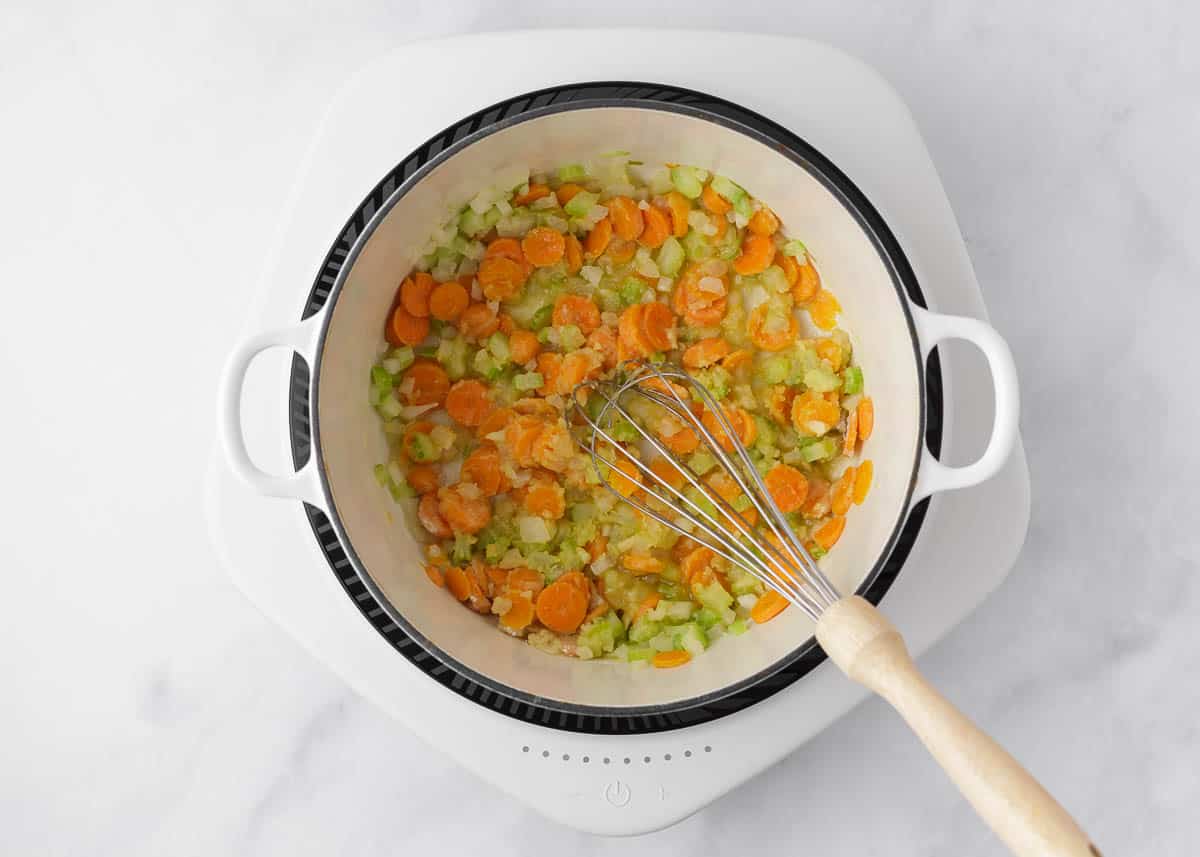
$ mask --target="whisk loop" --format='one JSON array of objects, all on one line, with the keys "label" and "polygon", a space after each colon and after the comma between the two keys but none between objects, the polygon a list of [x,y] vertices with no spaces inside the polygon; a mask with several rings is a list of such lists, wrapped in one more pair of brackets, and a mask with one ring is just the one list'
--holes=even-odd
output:
[{"label": "whisk loop", "polygon": [[[586,381],[575,388],[574,409],[592,430],[586,442],[580,444],[589,452],[601,482],[612,493],[647,516],[687,537],[755,576],[815,620],[841,597],[795,534],[770,493],[723,408],[707,388],[681,367],[668,364],[627,364],[628,376],[621,382]],[[638,396],[661,407],[696,434],[713,459],[736,484],[758,514],[752,522],[673,453],[653,431],[648,430],[624,403],[628,396]],[[651,464],[616,440],[610,431],[617,417],[631,425],[646,447],[667,463],[706,501],[702,503],[652,469]],[[635,466],[642,477],[640,489],[674,514],[670,518],[634,494],[621,491],[611,483],[611,472],[621,470],[618,461],[604,454],[602,443]],[[689,390],[717,422],[729,451],[684,398]],[[589,402],[596,396],[602,403],[594,416],[579,402],[584,391]]]}]

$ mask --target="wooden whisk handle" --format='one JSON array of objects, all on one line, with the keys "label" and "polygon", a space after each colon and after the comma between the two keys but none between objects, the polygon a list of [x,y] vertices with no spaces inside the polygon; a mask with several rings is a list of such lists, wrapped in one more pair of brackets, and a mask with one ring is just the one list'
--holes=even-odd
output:
[{"label": "wooden whisk handle", "polygon": [[1024,857],[1101,857],[1098,850],[1070,816],[1027,770],[929,684],[911,659],[901,635],[881,613],[861,597],[843,598],[825,611],[817,625],[816,637],[830,658],[850,677],[887,700],[906,722],[981,817],[1014,854]]}]

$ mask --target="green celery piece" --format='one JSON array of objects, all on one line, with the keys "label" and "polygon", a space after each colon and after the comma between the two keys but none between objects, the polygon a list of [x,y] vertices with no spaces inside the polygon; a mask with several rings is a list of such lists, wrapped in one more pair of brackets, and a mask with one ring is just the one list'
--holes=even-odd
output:
[{"label": "green celery piece", "polygon": [[676,166],[671,168],[670,174],[672,183],[679,192],[689,199],[695,199],[701,196],[703,189],[703,185],[696,172],[695,168],[684,166]]}]

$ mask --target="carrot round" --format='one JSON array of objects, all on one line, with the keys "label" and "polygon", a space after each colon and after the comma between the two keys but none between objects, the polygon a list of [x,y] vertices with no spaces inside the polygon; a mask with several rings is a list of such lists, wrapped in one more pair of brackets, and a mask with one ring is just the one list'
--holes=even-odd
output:
[{"label": "carrot round", "polygon": [[738,349],[730,353],[721,360],[721,365],[728,370],[733,371],[742,366],[747,364],[751,361],[753,356],[751,351],[747,349]]},{"label": "carrot round", "polygon": [[511,598],[511,607],[500,617],[499,624],[511,632],[518,633],[522,631],[532,623],[535,617],[535,608],[532,599],[514,593]]},{"label": "carrot round", "polygon": [[405,430],[401,438],[400,447],[400,451],[402,458],[410,461],[415,459],[414,455],[416,439],[417,435],[428,435],[433,428],[433,423],[426,421],[418,421],[409,425]]},{"label": "carrot round", "polygon": [[857,408],[849,412],[847,419],[847,426],[843,440],[843,445],[842,450],[843,454],[848,456],[853,455],[856,449],[858,437],[858,414]]},{"label": "carrot round", "polygon": [[685,426],[678,431],[671,434],[662,436],[662,441],[673,454],[680,455],[687,455],[695,451],[699,446],[699,437],[693,429]]},{"label": "carrot round", "polygon": [[505,429],[505,443],[516,463],[522,467],[529,467],[534,465],[533,448],[538,437],[546,427],[545,423],[535,416],[521,415]]},{"label": "carrot round", "polygon": [[655,249],[661,246],[672,233],[672,227],[668,214],[661,209],[653,205],[642,213],[645,221],[645,226],[637,240],[641,244],[651,249]]},{"label": "carrot round", "polygon": [[564,253],[568,273],[575,274],[580,271],[583,263],[583,249],[578,239],[573,234],[567,234],[564,239],[565,248]]},{"label": "carrot round", "polygon": [[402,305],[398,305],[392,311],[385,329],[385,336],[388,342],[394,346],[415,346],[421,343],[429,333],[430,325],[428,318],[417,317],[410,314]]},{"label": "carrot round", "polygon": [[536,607],[536,615],[539,622],[552,631],[563,634],[569,634],[576,631],[587,615],[588,597],[586,589],[579,586],[569,575],[564,575],[544,589],[537,598]]},{"label": "carrot round", "polygon": [[499,328],[499,320],[496,313],[483,303],[475,303],[468,306],[463,312],[458,321],[458,327],[465,337],[470,340],[480,340],[489,336]]},{"label": "carrot round", "polygon": [[556,196],[560,206],[564,206],[576,195],[584,189],[576,183],[565,183],[559,187],[556,192]]},{"label": "carrot round", "polygon": [[520,241],[512,237],[497,238],[490,242],[485,251],[484,257],[486,258],[498,256],[508,258],[516,262],[524,264],[525,260]]},{"label": "carrot round", "polygon": [[846,469],[834,485],[831,503],[831,511],[836,515],[845,515],[853,503],[853,495],[857,469],[852,466]]},{"label": "carrot round", "polygon": [[440,479],[438,469],[431,465],[417,465],[410,468],[406,475],[406,481],[420,495],[426,494],[438,490]]},{"label": "carrot round", "polygon": [[776,264],[782,269],[785,275],[786,281],[790,289],[795,287],[799,280],[801,267],[796,261],[795,257],[779,254],[776,260]]},{"label": "carrot round", "polygon": [[471,580],[467,573],[464,569],[457,567],[452,567],[445,572],[445,582],[450,592],[460,601],[466,601],[470,594],[471,590]]},{"label": "carrot round", "polygon": [[711,365],[719,361],[730,353],[730,344],[723,339],[714,337],[702,340],[687,348],[682,355],[683,365],[687,368],[703,368]]},{"label": "carrot round", "polygon": [[450,388],[445,398],[445,407],[449,415],[457,422],[465,426],[472,427],[478,426],[484,420],[491,408],[490,390],[482,381],[471,379],[458,381]]},{"label": "carrot round", "polygon": [[443,574],[439,568],[431,564],[425,565],[425,572],[430,581],[436,586],[440,588],[445,588],[446,582]]},{"label": "carrot round", "polygon": [[754,622],[762,624],[774,618],[788,606],[788,602],[784,597],[774,590],[769,590],[760,597],[751,610],[750,615]]},{"label": "carrot round", "polygon": [[683,194],[677,191],[672,191],[667,195],[666,200],[670,214],[673,236],[679,238],[685,237],[689,229],[688,216],[691,210],[691,203]]},{"label": "carrot round", "polygon": [[682,581],[687,584],[710,564],[716,554],[711,549],[701,546],[692,550],[684,556],[680,565]]},{"label": "carrot round", "polygon": [[747,322],[747,329],[753,343],[764,350],[771,351],[780,351],[795,343],[799,329],[796,319],[789,314],[787,318],[787,326],[777,330],[767,330],[766,325],[769,312],[768,304],[761,304],[751,312]]},{"label": "carrot round", "polygon": [[715,191],[710,184],[704,187],[701,196],[701,201],[703,205],[709,212],[720,215],[724,215],[732,210],[732,205]]},{"label": "carrot round", "polygon": [[809,423],[818,423],[824,426],[826,430],[836,425],[840,417],[840,409],[838,405],[825,399],[819,394],[810,391],[806,391],[793,399],[791,409],[791,418],[796,429],[804,436],[810,436],[815,432]]},{"label": "carrot round", "polygon": [[555,301],[552,316],[552,323],[557,326],[573,325],[578,326],[584,335],[589,335],[601,325],[601,313],[595,302],[589,297],[567,294],[560,294]]},{"label": "carrot round", "polygon": [[733,262],[733,266],[736,272],[744,276],[758,274],[765,270],[773,262],[776,252],[776,246],[769,237],[756,234],[750,234],[744,239],[740,254]]},{"label": "carrot round", "polygon": [[674,338],[673,333],[676,319],[670,308],[662,303],[655,301],[641,305],[644,307],[640,320],[643,341],[650,346],[650,351],[665,351],[674,347]]},{"label": "carrot round", "polygon": [[753,234],[765,237],[770,237],[778,231],[780,224],[778,217],[768,208],[764,206],[754,213],[747,224],[748,230]]},{"label": "carrot round", "polygon": [[606,202],[613,229],[617,236],[627,241],[635,241],[641,234],[645,226],[643,214],[636,201],[627,196],[616,196]]},{"label": "carrot round", "polygon": [[401,304],[410,315],[420,318],[429,316],[430,312],[429,303],[429,297],[435,286],[435,281],[427,272],[415,272],[413,276],[404,280],[400,289]]},{"label": "carrot round", "polygon": [[874,416],[873,400],[869,397],[862,398],[856,407],[859,440],[864,443],[869,439],[873,432]]},{"label": "carrot round", "polygon": [[526,330],[515,330],[509,337],[510,356],[515,364],[522,365],[535,358],[540,350],[540,344],[535,334]]},{"label": "carrot round", "polygon": [[814,325],[823,330],[833,330],[837,324],[837,316],[841,309],[840,305],[834,296],[828,291],[821,288],[808,304],[807,308]]},{"label": "carrot round", "polygon": [[424,529],[436,538],[447,538],[453,535],[453,532],[441,514],[437,495],[430,493],[422,496],[418,504],[417,517]]},{"label": "carrot round", "polygon": [[686,481],[685,477],[678,469],[663,458],[659,457],[652,460],[649,466],[651,471],[669,485],[676,488],[682,488]]},{"label": "carrot round", "polygon": [[449,281],[439,284],[433,288],[427,302],[428,313],[438,320],[449,322],[457,320],[467,308],[470,301],[467,289],[457,281]]},{"label": "carrot round", "polygon": [[483,258],[477,275],[481,288],[487,298],[493,301],[501,301],[517,296],[529,275],[525,265],[506,256],[495,255]]},{"label": "carrot round", "polygon": [[587,341],[588,347],[600,354],[604,368],[611,369],[617,364],[617,338],[611,327],[602,326],[598,328],[589,335]]},{"label": "carrot round", "polygon": [[[618,237],[612,240],[608,247],[606,255],[611,262],[615,264],[624,264],[630,261],[636,254],[637,246],[635,242],[626,240]],[[642,275],[637,275],[640,279]]]},{"label": "carrot round", "polygon": [[461,462],[461,478],[476,485],[485,496],[491,497],[508,489],[508,481],[501,468],[502,459],[498,448],[492,442],[486,442],[475,449]]},{"label": "carrot round", "polygon": [[521,242],[521,246],[527,261],[536,267],[546,267],[555,264],[563,258],[566,248],[565,238],[562,233],[548,227],[535,227],[528,232]]},{"label": "carrot round", "polygon": [[607,216],[598,221],[586,237],[583,246],[586,258],[594,259],[604,253],[612,239],[613,229],[612,221]]},{"label": "carrot round", "polygon": [[491,507],[489,501],[483,496],[470,496],[463,485],[459,484],[453,487],[440,489],[438,493],[438,510],[445,521],[453,531],[459,533],[474,534],[485,528],[491,519]]},{"label": "carrot round", "polygon": [[449,378],[445,370],[437,362],[423,359],[415,361],[405,372],[402,378],[401,387],[404,388],[411,381],[411,391],[408,396],[409,403],[413,405],[440,404],[445,398],[450,386]]},{"label": "carrot round", "polygon": [[514,206],[525,206],[530,203],[549,195],[551,191],[547,185],[534,183],[529,185],[527,192],[514,197],[511,204]]},{"label": "carrot round", "polygon": [[656,653],[651,660],[654,667],[659,668],[672,668],[681,666],[686,664],[693,658],[689,652],[681,650],[672,650]]},{"label": "carrot round", "polygon": [[843,516],[835,516],[824,523],[813,532],[813,540],[826,550],[831,549],[841,537],[847,519]]},{"label": "carrot round", "polygon": [[515,592],[525,592],[536,598],[546,585],[541,573],[526,567],[517,567],[507,571],[506,587]]},{"label": "carrot round", "polygon": [[807,498],[809,487],[808,479],[797,469],[785,464],[777,464],[763,478],[768,491],[782,512],[786,514],[799,510]]},{"label": "carrot round", "polygon": [[[809,263],[797,266],[797,278],[792,284],[792,295],[797,303],[803,304],[813,299],[821,289],[821,281],[818,271]],[[792,265],[796,264],[793,257],[783,257],[792,260]]]},{"label": "carrot round", "polygon": [[607,537],[602,534],[597,534],[586,546],[590,562],[595,562],[603,556],[606,550],[608,542]]},{"label": "carrot round", "polygon": [[853,499],[855,504],[859,505],[863,503],[867,497],[873,480],[873,462],[870,460],[865,460],[858,466],[853,489]]},{"label": "carrot round", "polygon": [[834,371],[840,371],[844,355],[844,351],[837,341],[831,338],[822,338],[817,340],[815,347],[818,356],[830,364]]},{"label": "carrot round", "polygon": [[542,396],[556,395],[558,388],[558,378],[563,359],[561,355],[553,352],[542,352],[537,355],[537,370],[543,379],[543,384],[538,391]]},{"label": "carrot round", "polygon": [[610,485],[617,493],[624,497],[630,496],[640,487],[641,475],[639,467],[631,461],[621,456],[610,471],[608,479]]},{"label": "carrot round", "polygon": [[560,393],[566,394],[591,375],[595,375],[600,366],[595,361],[595,357],[585,350],[577,350],[568,354],[562,359],[557,380],[557,386]]},{"label": "carrot round", "polygon": [[659,559],[649,554],[631,552],[624,555],[621,560],[624,567],[636,575],[657,574],[665,568],[665,564]]},{"label": "carrot round", "polygon": [[476,429],[477,436],[482,438],[505,429],[515,417],[515,412],[508,408],[499,408],[489,413]]},{"label": "carrot round", "polygon": [[532,514],[551,520],[558,520],[562,518],[566,510],[564,491],[562,485],[549,480],[543,480],[534,483],[526,492],[523,501],[524,508]]},{"label": "carrot round", "polygon": [[656,349],[645,340],[642,318],[647,305],[639,303],[632,305],[624,310],[619,320],[618,331],[620,341],[636,356],[644,356],[651,353]]}]

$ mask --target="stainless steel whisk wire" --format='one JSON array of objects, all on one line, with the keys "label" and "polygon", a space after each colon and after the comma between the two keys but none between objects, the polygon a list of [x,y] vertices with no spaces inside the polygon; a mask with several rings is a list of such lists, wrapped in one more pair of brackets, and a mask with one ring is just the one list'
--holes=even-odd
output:
[{"label": "stainless steel whisk wire", "polygon": [[[601,483],[619,499],[672,530],[691,539],[757,577],[815,620],[841,596],[798,539],[772,496],[720,404],[706,387],[680,367],[636,363],[627,379],[616,386],[610,382],[586,381],[576,387],[572,396],[574,409],[592,430],[586,443],[579,443],[589,453]],[[628,394],[637,395],[660,406],[696,432],[709,452],[749,500],[778,542],[771,542],[757,523],[753,524],[666,447],[663,442],[624,406],[621,399]],[[614,414],[619,416],[725,518],[725,524],[615,439],[610,432]],[[611,484],[610,475],[619,465],[599,449],[598,438],[634,465],[644,478],[638,488],[674,512],[675,518],[666,517],[634,495],[623,494]],[[711,431],[684,401],[675,383],[686,384],[715,418],[742,467],[738,467]],[[602,398],[603,404],[594,419],[580,401],[580,391]],[[653,388],[645,385],[652,379],[659,381]],[[785,570],[795,568],[802,574],[790,574]]]}]

